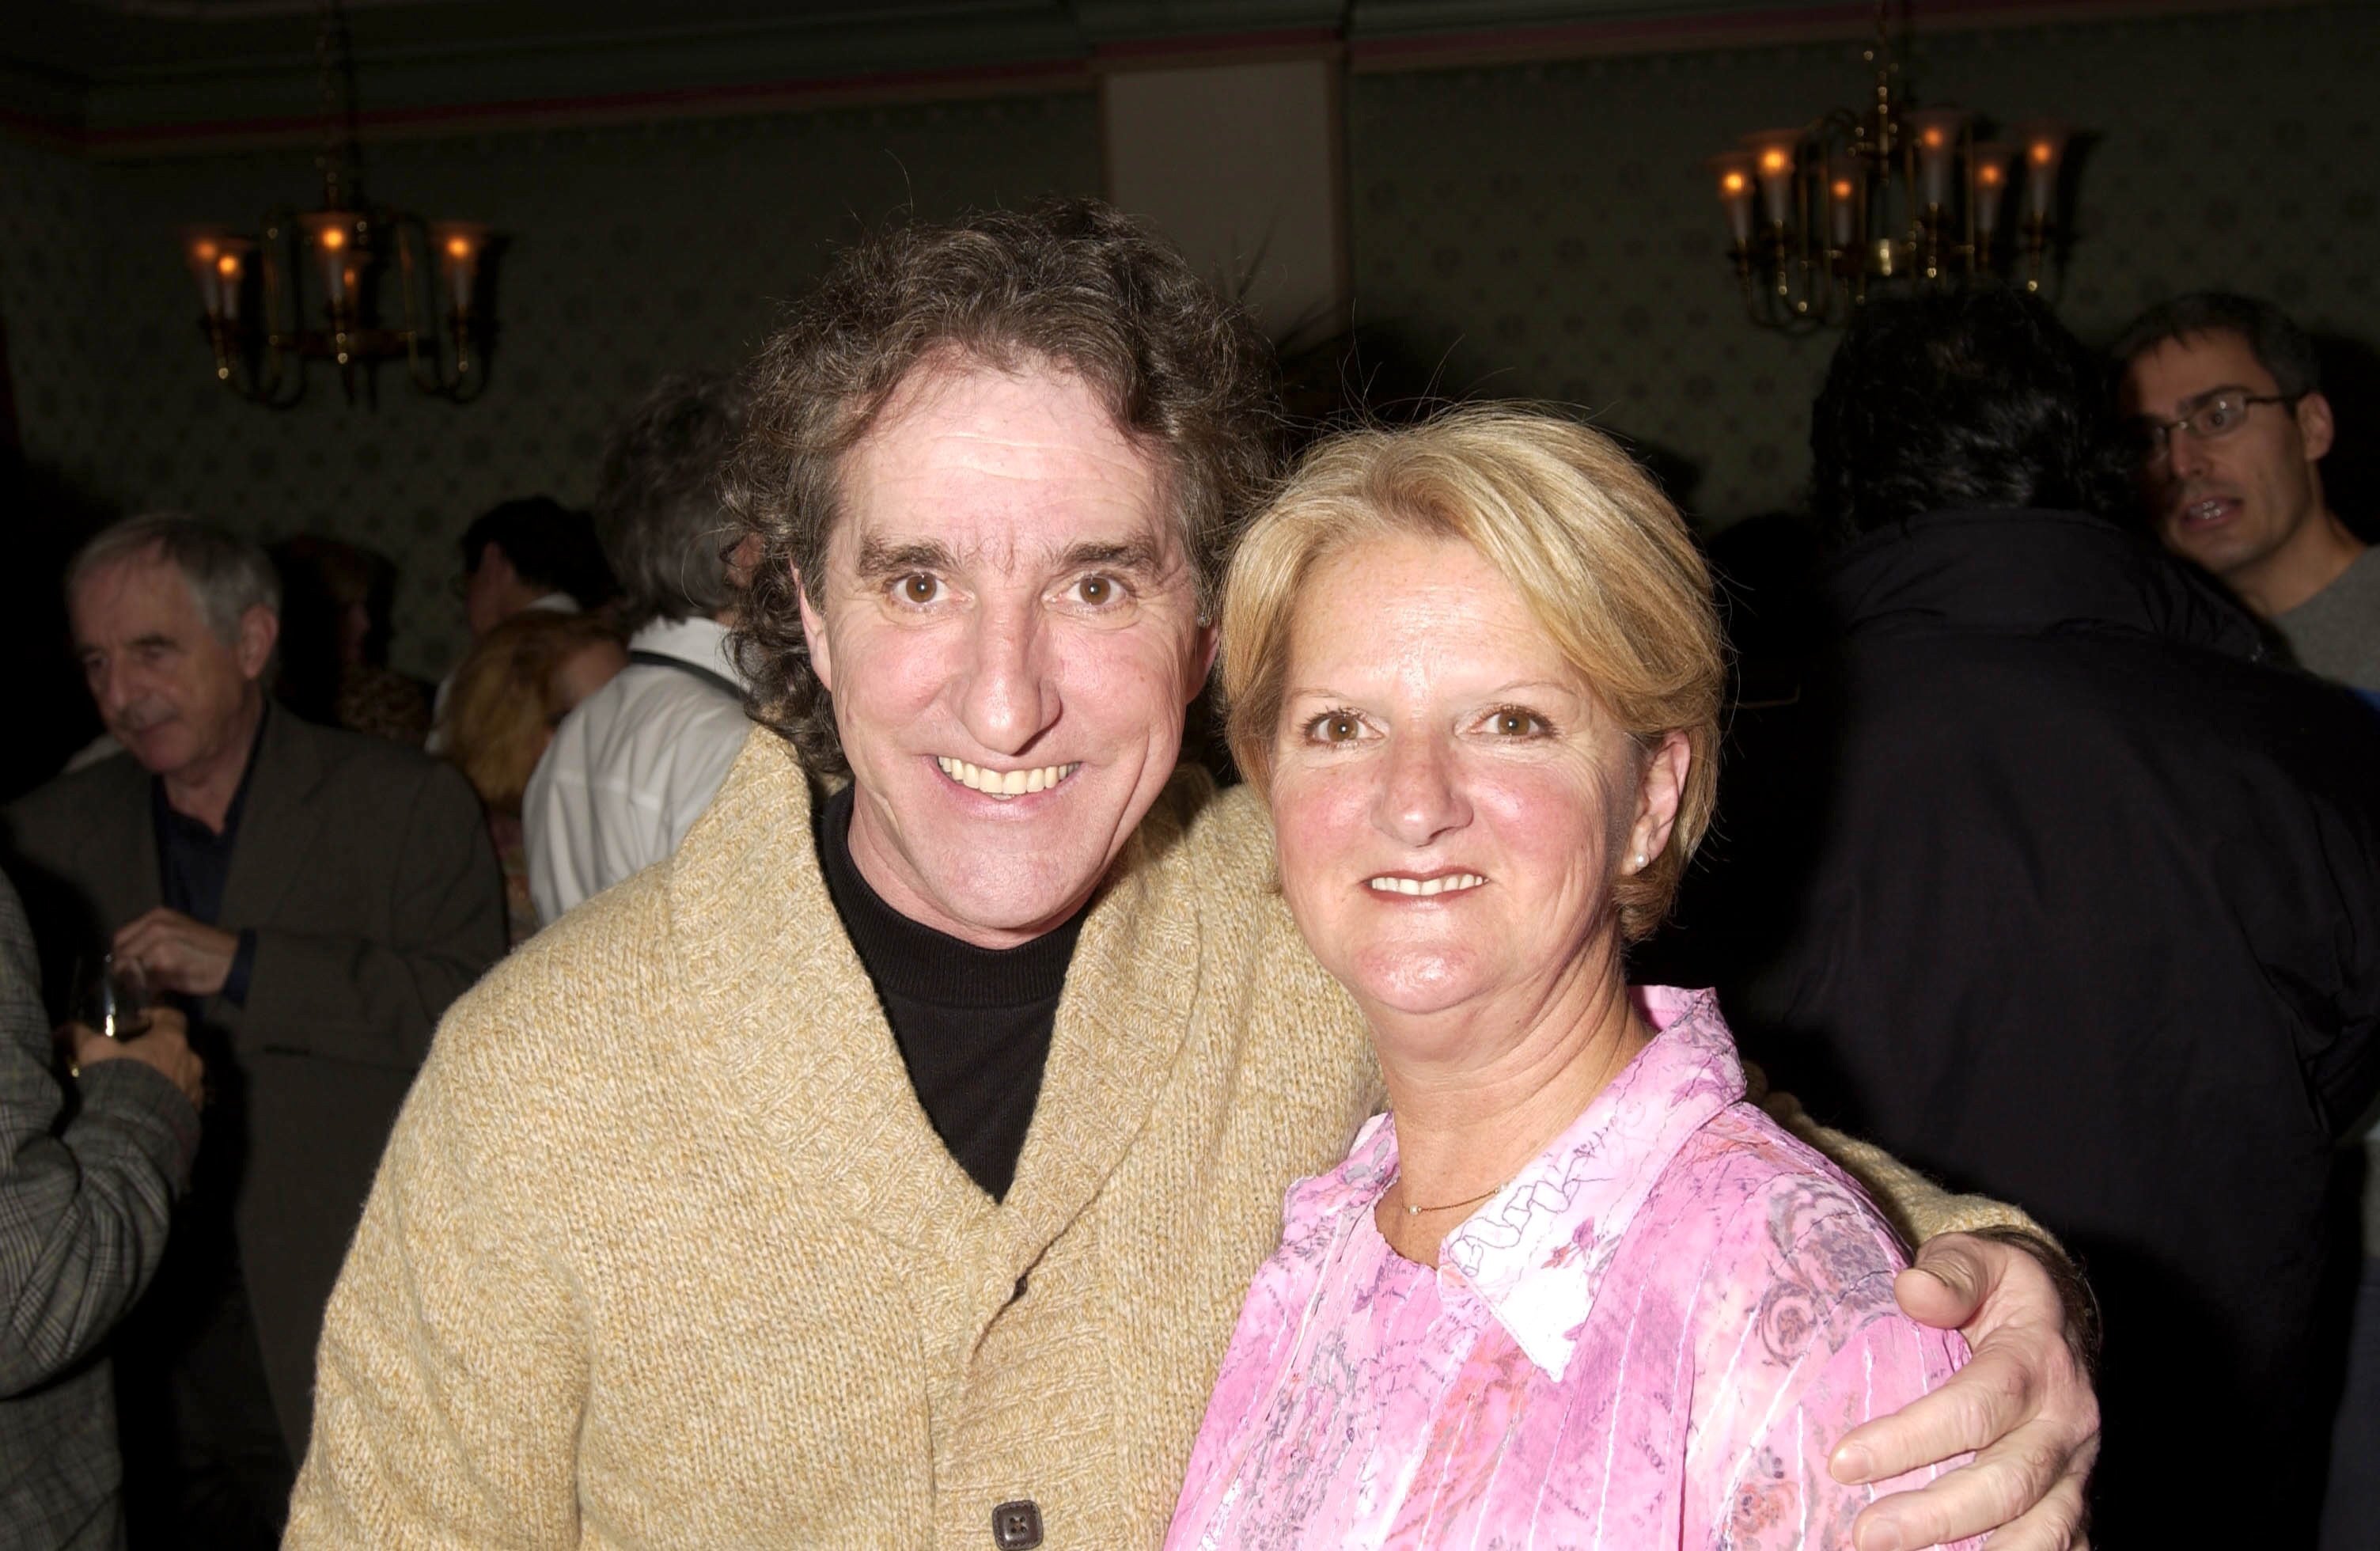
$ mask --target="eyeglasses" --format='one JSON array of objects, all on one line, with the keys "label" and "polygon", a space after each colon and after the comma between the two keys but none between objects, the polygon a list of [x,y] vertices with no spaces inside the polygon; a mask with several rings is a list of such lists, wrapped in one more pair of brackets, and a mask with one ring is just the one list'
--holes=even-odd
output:
[{"label": "eyeglasses", "polygon": [[2207,395],[2182,417],[2169,421],[2143,418],[2134,422],[2135,451],[2145,464],[2160,464],[2169,456],[2172,432],[2186,429],[2192,437],[2203,442],[2217,441],[2235,434],[2247,421],[2251,406],[2268,404],[2294,405],[2301,395],[2250,394],[2243,390],[2223,389]]}]

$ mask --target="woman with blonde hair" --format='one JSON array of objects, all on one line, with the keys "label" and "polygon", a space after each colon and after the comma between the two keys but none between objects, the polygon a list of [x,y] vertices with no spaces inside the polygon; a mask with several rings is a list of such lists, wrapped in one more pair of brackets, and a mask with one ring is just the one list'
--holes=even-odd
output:
[{"label": "woman with blonde hair", "polygon": [[1169,1536],[1169,1545],[1841,1545],[1873,1497],[1936,1473],[1848,1488],[1829,1477],[1826,1457],[1849,1428],[1934,1389],[1964,1362],[1963,1342],[1902,1315],[1892,1296],[1903,1248],[1857,1185],[1746,1101],[1743,1070],[1709,994],[1626,985],[1622,951],[1660,920],[1712,810],[1724,666],[1709,579],[1683,520],[1621,449],[1598,433],[1538,413],[1474,407],[1405,431],[1359,430],[1316,449],[1243,539],[1225,588],[1222,672],[1232,753],[1271,808],[1283,897],[1311,948],[1366,1014],[1390,1099],[1337,1170],[1292,1188],[1281,1249],[1257,1274],[1217,1382]]},{"label": "woman with blonde hair", "polygon": [[530,776],[565,715],[625,668],[628,658],[619,636],[597,615],[532,610],[509,617],[481,636],[455,672],[441,720],[441,752],[469,779],[486,807],[492,837],[504,866],[511,941],[516,946],[540,926],[528,891],[520,806]]}]

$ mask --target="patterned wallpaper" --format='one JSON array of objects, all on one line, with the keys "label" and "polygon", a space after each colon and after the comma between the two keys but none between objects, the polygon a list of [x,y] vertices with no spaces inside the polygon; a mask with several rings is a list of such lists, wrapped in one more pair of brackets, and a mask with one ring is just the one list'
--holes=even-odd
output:
[{"label": "patterned wallpaper", "polygon": [[[1406,373],[1435,374],[1440,392],[1548,398],[1578,406],[1685,465],[1684,503],[1714,524],[1792,504],[1806,478],[1807,406],[1836,338],[1830,332],[1789,340],[1745,322],[1705,159],[1744,132],[1808,120],[1828,106],[1858,103],[1867,82],[1856,48],[1840,44],[1613,58],[1538,67],[1356,76],[1348,101],[1357,326],[1389,336]],[[2060,313],[2087,338],[2104,338],[2146,303],[2174,291],[2220,284],[2277,298],[2308,325],[2380,345],[2380,300],[2372,277],[2380,163],[2369,62],[2380,56],[2380,7],[2354,6],[1920,36],[1912,84],[1931,101],[1961,103],[2006,121],[2062,115],[2098,139],[2078,154],[2079,212]]]},{"label": "patterned wallpaper", "polygon": [[[735,364],[839,237],[908,203],[926,214],[1100,187],[1097,100],[1075,94],[390,143],[366,151],[373,194],[431,213],[488,219],[511,235],[496,308],[503,330],[486,397],[464,408],[420,398],[387,371],[377,408],[349,407],[320,366],[307,404],[279,416],[237,402],[213,386],[173,233],[185,221],[256,221],[269,204],[305,200],[312,174],[304,151],[89,164],[0,139],[0,309],[27,453],[91,496],[126,509],[171,504],[214,514],[267,538],[311,527],[375,544],[405,567],[395,655],[411,672],[441,671],[461,643],[452,540],[470,516],[501,498],[540,491],[583,503],[607,418],[664,370]],[[1743,322],[1702,160],[1736,135],[1856,100],[1864,82],[1854,47],[1839,43],[1353,77],[1347,95],[1351,236],[1358,321],[1400,374],[1458,394],[1528,395],[1578,404],[1663,454],[1688,506],[1711,524],[1791,504],[1804,477],[1806,406],[1832,336],[1783,339]],[[2380,57],[2380,8],[2342,6],[1935,35],[1920,41],[1914,84],[2008,118],[2059,113],[2098,135],[2079,163],[2080,226],[2060,305],[2086,333],[2105,333],[2150,297],[2217,282],[2276,296],[2313,325],[2380,344],[2370,263],[2380,171],[2364,59]]]},{"label": "patterned wallpaper", "polygon": [[404,573],[392,653],[399,667],[428,675],[443,670],[464,643],[460,606],[447,590],[464,524],[500,499],[543,491],[573,503],[590,499],[600,440],[611,417],[666,370],[738,365],[765,332],[776,303],[800,290],[838,241],[910,204],[926,215],[1100,187],[1095,99],[1079,93],[369,146],[363,164],[371,196],[434,215],[486,218],[512,237],[497,270],[499,336],[485,396],[462,407],[422,397],[384,367],[377,407],[346,405],[329,369],[316,364],[306,401],[280,415],[239,402],[215,384],[175,229],[205,219],[256,224],[272,203],[305,201],[315,188],[306,151],[86,164],[0,140],[0,225],[57,231],[57,245],[0,242],[0,299],[26,452],[81,490],[123,509],[174,505],[214,515],[266,538],[309,528],[358,539],[396,557]]}]

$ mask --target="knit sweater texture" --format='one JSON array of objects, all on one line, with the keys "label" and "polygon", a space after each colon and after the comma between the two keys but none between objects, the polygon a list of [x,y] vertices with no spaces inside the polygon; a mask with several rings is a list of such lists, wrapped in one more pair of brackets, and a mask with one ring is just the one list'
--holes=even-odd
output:
[{"label": "knit sweater texture", "polygon": [[[1358,1013],[1305,950],[1274,887],[1269,828],[1256,800],[1182,773],[1140,827],[1082,927],[1014,1186],[997,1205],[950,1158],[917,1101],[870,985],[829,903],[812,842],[811,788],[788,747],[759,732],[676,855],[573,913],[509,958],[450,1013],[395,1131],[325,1322],[312,1436],[285,1546],[990,1546],[994,1507],[1030,1498],[1055,1549],[1157,1545],[1249,1277],[1278,1242],[1285,1188],[1334,1164],[1382,1095]],[[1819,1138],[1910,1226],[1923,1231],[2024,1220],[1986,1202],[1944,1196],[1870,1151]]]}]

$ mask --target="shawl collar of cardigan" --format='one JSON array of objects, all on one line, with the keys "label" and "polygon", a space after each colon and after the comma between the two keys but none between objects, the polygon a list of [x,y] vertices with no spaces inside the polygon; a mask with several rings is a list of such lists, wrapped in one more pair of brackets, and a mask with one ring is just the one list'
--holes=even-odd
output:
[{"label": "shawl collar of cardigan", "polygon": [[676,853],[667,892],[674,964],[694,1024],[687,1032],[811,1192],[910,1254],[978,1268],[968,1294],[978,1339],[1035,1261],[1089,1205],[1143,1128],[1190,1019],[1198,965],[1197,904],[1188,892],[1152,887],[1148,866],[1177,842],[1211,786],[1202,772],[1178,772],[1118,859],[1084,924],[1058,1010],[1041,1090],[1011,1192],[996,1205],[948,1154],[921,1107],[866,970],[841,927],[820,870],[810,817],[816,792],[790,747],[765,728],[752,733],[713,804]]}]

